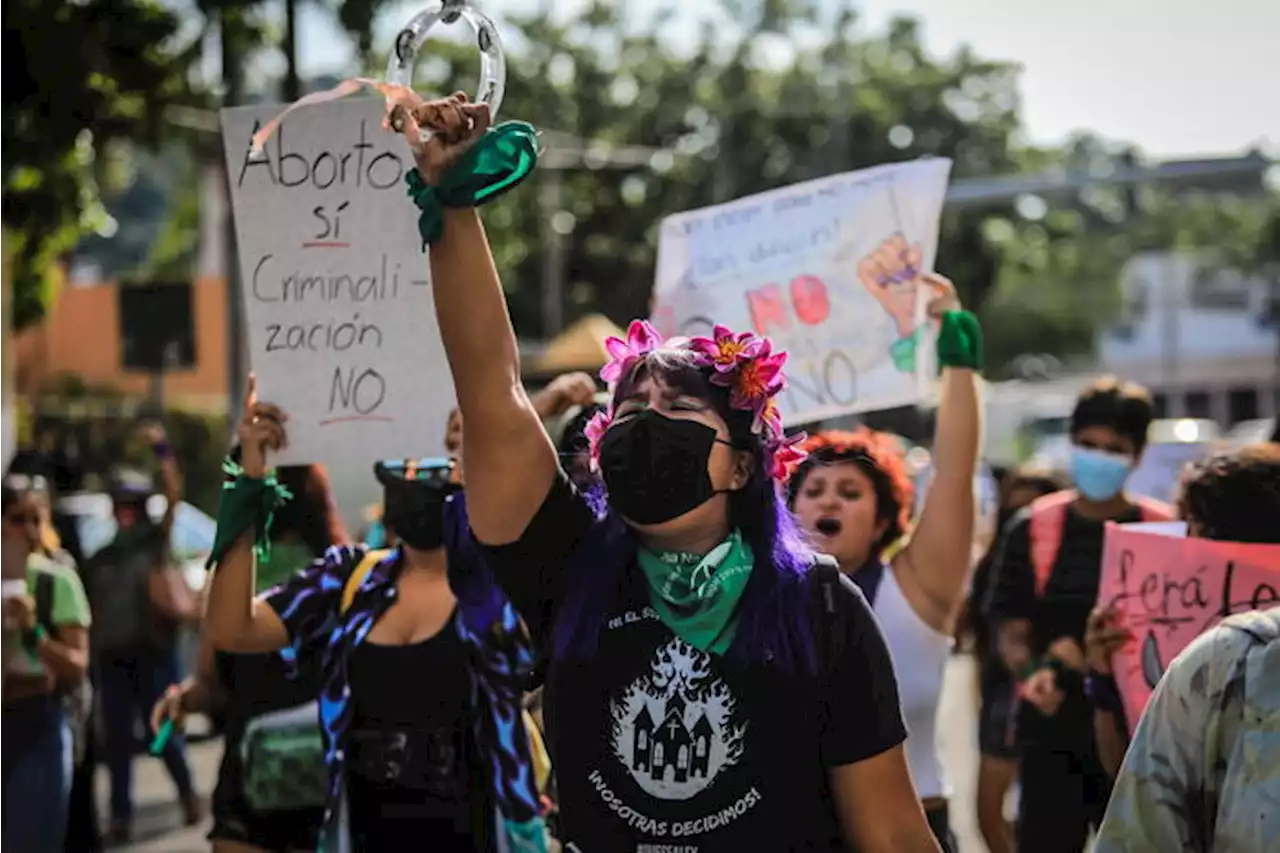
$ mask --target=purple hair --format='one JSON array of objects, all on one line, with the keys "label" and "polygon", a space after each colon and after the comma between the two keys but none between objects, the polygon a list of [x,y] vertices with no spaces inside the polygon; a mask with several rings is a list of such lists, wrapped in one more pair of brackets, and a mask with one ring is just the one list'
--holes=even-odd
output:
[{"label": "purple hair", "polygon": [[[735,448],[752,452],[755,461],[747,484],[729,497],[729,524],[739,530],[757,559],[739,606],[738,628],[727,657],[742,664],[773,664],[787,671],[816,671],[817,662],[811,625],[808,585],[804,583],[813,559],[797,522],[765,468],[760,438],[751,431],[752,414],[731,408],[728,390],[709,383],[709,371],[696,366],[685,349],[667,346],[645,355],[614,391],[614,407],[628,396],[645,376],[659,377],[666,385],[710,403],[727,423]],[[566,567],[568,581],[554,630],[553,653],[557,660],[589,658],[597,648],[600,629],[634,567],[638,542],[629,525],[608,507],[602,483],[587,498],[599,519]]]}]

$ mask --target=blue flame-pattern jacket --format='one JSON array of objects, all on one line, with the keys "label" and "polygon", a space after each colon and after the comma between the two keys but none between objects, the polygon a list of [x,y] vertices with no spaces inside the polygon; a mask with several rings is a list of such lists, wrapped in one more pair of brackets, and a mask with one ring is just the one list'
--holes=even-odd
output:
[{"label": "blue flame-pattern jacket", "polygon": [[[498,588],[470,534],[461,495],[451,497],[446,510],[446,546],[448,550],[448,578],[459,605],[452,626],[472,651],[471,684],[473,735],[486,765],[495,812],[492,826],[478,829],[481,837],[492,837],[495,853],[546,853],[546,838],[522,712],[522,697],[534,661],[531,646],[518,614]],[[352,853],[345,806],[344,750],[353,710],[347,666],[355,649],[364,641],[375,622],[397,601],[397,580],[403,564],[398,551],[392,552],[368,573],[345,612],[341,610],[342,593],[349,577],[367,553],[365,547],[337,546],[284,583],[263,595],[287,627],[291,645],[282,652],[287,661],[302,655],[321,655],[325,686],[318,700],[329,782],[320,846],[322,853]]]}]

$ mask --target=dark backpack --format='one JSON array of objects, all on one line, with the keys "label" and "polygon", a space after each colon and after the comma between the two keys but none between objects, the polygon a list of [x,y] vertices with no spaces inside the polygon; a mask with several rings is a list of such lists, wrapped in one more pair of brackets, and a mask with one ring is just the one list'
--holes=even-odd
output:
[{"label": "dark backpack", "polygon": [[149,590],[150,578],[158,566],[162,555],[154,540],[148,539],[124,547],[117,541],[112,542],[88,559],[83,573],[94,621],[91,634],[91,647],[95,656],[126,652],[155,644],[157,627]]}]

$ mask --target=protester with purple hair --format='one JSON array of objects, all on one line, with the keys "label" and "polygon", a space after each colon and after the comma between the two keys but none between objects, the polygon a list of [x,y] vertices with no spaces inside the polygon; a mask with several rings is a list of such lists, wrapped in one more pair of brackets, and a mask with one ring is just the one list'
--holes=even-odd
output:
[{"label": "protester with purple hair", "polygon": [[[474,208],[445,207],[436,221],[423,207],[436,310],[463,417],[469,520],[495,574],[538,642],[552,652],[546,676],[545,715],[560,797],[562,835],[568,850],[847,850],[871,853],[938,851],[908,772],[896,683],[885,644],[865,599],[829,560],[818,560],[807,548],[777,489],[802,455],[783,431],[776,406],[785,358],[767,340],[717,327],[714,337],[663,341],[647,323],[634,322],[625,340],[609,339],[611,401],[586,430],[608,501],[595,513],[558,465],[557,454],[520,382],[516,341],[483,229]],[[405,127],[435,132],[418,150],[416,181],[432,190],[443,178],[453,185],[482,158],[459,159],[489,128],[488,108],[456,96],[418,106]]]}]

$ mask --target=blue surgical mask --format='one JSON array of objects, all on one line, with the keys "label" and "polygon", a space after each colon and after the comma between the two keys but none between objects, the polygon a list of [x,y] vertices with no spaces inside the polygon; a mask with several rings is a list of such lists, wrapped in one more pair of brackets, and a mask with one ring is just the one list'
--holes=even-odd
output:
[{"label": "blue surgical mask", "polygon": [[1071,473],[1074,484],[1082,496],[1091,501],[1105,501],[1117,495],[1123,488],[1133,466],[1133,461],[1130,457],[1082,447],[1073,447],[1071,458]]}]

